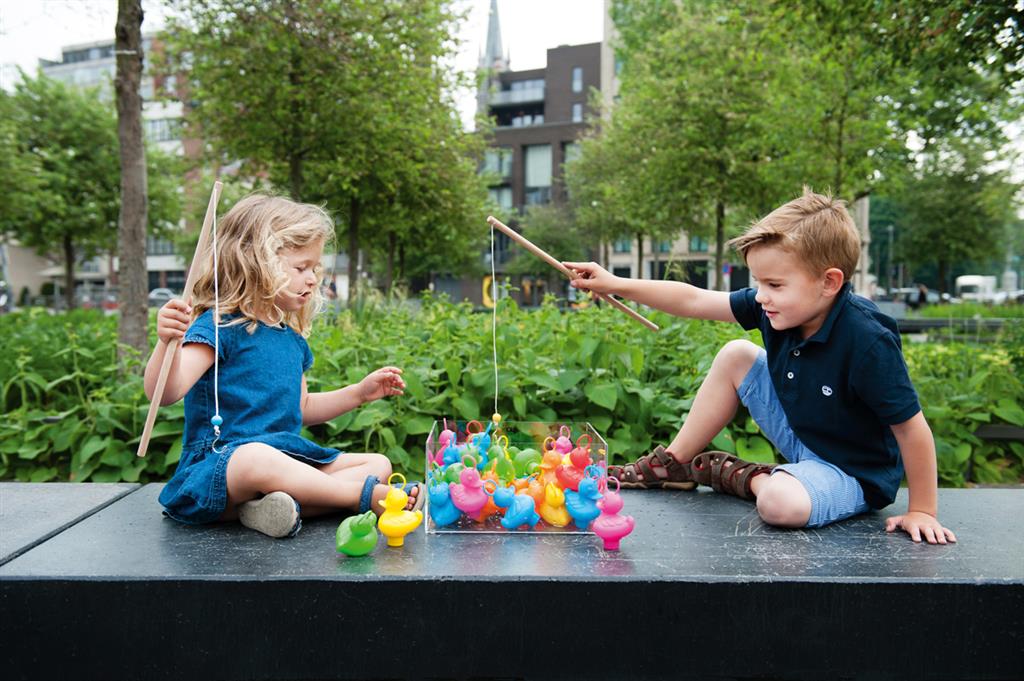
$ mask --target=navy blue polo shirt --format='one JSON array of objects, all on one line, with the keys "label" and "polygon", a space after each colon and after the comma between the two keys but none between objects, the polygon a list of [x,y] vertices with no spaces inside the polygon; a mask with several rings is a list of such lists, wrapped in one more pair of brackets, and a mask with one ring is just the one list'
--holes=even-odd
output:
[{"label": "navy blue polo shirt", "polygon": [[747,288],[733,292],[730,297],[731,311],[744,329],[760,329],[763,338],[771,380],[792,429],[805,447],[860,481],[867,503],[874,509],[892,504],[903,476],[903,466],[896,440],[889,426],[905,422],[921,410],[918,397],[908,375],[896,323],[869,300],[853,294],[848,282],[841,290],[821,328],[805,341],[797,328],[780,331],[773,329],[760,304],[755,301],[757,289]]}]

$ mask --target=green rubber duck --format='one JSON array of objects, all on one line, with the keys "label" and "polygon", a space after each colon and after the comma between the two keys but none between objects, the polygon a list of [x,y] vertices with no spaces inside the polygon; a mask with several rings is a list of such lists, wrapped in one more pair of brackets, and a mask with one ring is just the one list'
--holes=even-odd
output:
[{"label": "green rubber duck", "polygon": [[362,556],[371,552],[376,546],[378,538],[377,523],[377,517],[372,510],[362,514],[348,517],[340,524],[336,532],[336,550],[349,556]]}]

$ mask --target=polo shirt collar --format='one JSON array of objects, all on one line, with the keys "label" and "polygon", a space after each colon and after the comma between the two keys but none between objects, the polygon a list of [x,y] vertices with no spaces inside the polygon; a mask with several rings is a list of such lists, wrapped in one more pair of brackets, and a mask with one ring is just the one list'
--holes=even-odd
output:
[{"label": "polo shirt collar", "polygon": [[836,319],[847,302],[851,293],[851,285],[848,281],[843,286],[837,296],[828,315],[819,330],[805,341],[823,343],[827,342]]}]

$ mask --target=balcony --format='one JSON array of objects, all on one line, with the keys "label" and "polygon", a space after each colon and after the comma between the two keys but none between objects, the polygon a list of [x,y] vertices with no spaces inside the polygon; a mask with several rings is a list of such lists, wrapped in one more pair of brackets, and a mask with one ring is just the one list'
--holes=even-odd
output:
[{"label": "balcony", "polygon": [[545,97],[545,87],[534,87],[525,89],[502,91],[491,93],[489,100],[489,106],[497,106],[516,105],[530,103],[543,102]]}]

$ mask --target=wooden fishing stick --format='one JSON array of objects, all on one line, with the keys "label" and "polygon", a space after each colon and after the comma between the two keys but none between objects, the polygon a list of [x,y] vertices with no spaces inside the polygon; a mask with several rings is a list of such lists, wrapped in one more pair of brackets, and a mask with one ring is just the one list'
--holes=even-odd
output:
[{"label": "wooden fishing stick", "polygon": [[[542,260],[546,262],[571,280],[578,278],[567,267],[527,239],[492,216],[488,216],[487,222]],[[593,292],[614,307],[620,310],[651,330],[658,331],[660,327],[610,295]]]},{"label": "wooden fishing stick", "polygon": [[[174,339],[167,345],[140,441],[137,452],[137,456],[144,457],[146,453],[171,366],[173,362],[179,343],[178,339]],[[208,251],[212,232],[211,227],[217,208],[222,187],[221,181],[215,181],[194,256],[190,265],[185,287],[182,294],[182,300],[187,302],[191,297],[197,273],[199,269],[198,264],[199,258]]]}]

